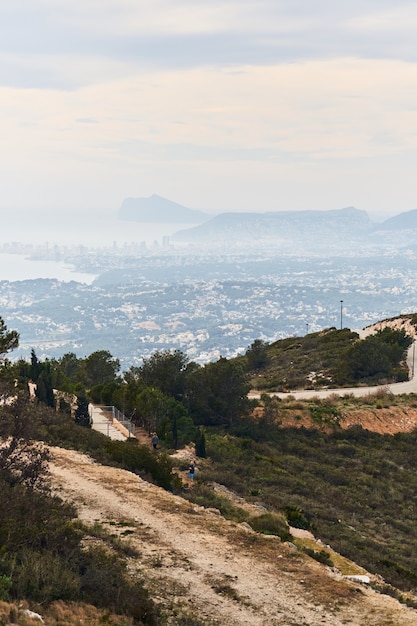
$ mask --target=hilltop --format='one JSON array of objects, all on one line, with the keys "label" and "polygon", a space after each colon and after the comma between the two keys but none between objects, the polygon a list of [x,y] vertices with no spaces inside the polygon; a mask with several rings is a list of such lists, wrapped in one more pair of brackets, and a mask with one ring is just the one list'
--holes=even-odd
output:
[{"label": "hilltop", "polygon": [[372,231],[372,224],[366,212],[352,207],[342,209],[323,211],[318,210],[304,211],[283,211],[259,213],[221,213],[203,224],[195,227],[180,231],[173,236],[173,241],[184,242],[225,242],[275,241],[282,244],[297,241],[309,241],[314,246],[313,238],[316,245],[326,242],[327,247],[334,237],[339,241],[354,240],[362,240]]},{"label": "hilltop", "polygon": [[[299,337],[290,337],[270,343],[257,340],[248,349],[245,357],[237,357],[236,361],[244,364],[249,370],[251,385],[254,390],[263,391],[289,392],[298,390],[315,390],[354,386],[381,385],[406,381],[409,376],[409,367],[405,361],[401,362],[402,354],[416,334],[417,314],[408,314],[382,320],[360,331],[353,331],[347,328],[339,329],[333,327]],[[392,346],[398,338],[405,341],[403,348],[399,347],[398,355],[390,366],[388,362],[392,350]],[[373,346],[373,350],[365,350],[363,340]]]},{"label": "hilltop", "polygon": [[155,194],[149,197],[127,198],[123,201],[118,213],[119,219],[124,220],[146,223],[200,223],[208,219],[210,216],[202,211],[191,209]]}]

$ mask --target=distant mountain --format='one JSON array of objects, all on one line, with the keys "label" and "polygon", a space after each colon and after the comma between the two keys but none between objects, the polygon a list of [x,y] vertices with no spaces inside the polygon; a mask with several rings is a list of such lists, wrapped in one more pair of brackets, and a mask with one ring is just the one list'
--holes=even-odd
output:
[{"label": "distant mountain", "polygon": [[361,238],[369,234],[373,230],[373,225],[366,212],[352,207],[348,207],[343,209],[323,211],[316,210],[255,213],[223,213],[198,226],[177,232],[172,238],[174,241],[189,242],[202,242],[206,243],[220,241],[241,242],[250,241],[254,242],[263,240],[292,241],[307,240],[312,243],[316,240],[321,242],[328,241],[333,243],[336,239]]},{"label": "distant mountain", "polygon": [[118,213],[118,218],[122,220],[132,221],[145,223],[156,223],[160,222],[171,223],[200,223],[210,218],[210,215],[198,210],[191,209],[154,194],[149,197],[127,198],[123,201]]},{"label": "distant mountain", "polygon": [[391,231],[400,230],[404,230],[417,229],[417,209],[402,213],[401,213],[386,220],[379,225],[378,228],[379,231],[389,230]]}]

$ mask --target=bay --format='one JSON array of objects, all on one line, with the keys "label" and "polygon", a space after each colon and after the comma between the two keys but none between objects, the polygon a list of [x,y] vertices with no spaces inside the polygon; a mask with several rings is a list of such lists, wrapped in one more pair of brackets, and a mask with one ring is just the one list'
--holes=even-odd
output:
[{"label": "bay", "polygon": [[89,211],[74,213],[26,212],[18,211],[8,214],[4,226],[0,231],[0,245],[12,244],[17,242],[41,246],[73,246],[82,245],[89,248],[122,247],[135,243],[144,243],[148,246],[162,245],[164,237],[169,237],[179,230],[193,226],[193,224],[169,223],[144,223],[120,220],[113,213],[105,212]]},{"label": "bay", "polygon": [[135,243],[138,250],[146,248],[156,253],[167,245],[170,236],[179,230],[192,226],[191,224],[168,223],[140,223],[119,220],[114,214],[107,212],[87,211],[83,213],[53,213],[44,211],[22,212],[16,211],[8,214],[4,226],[0,232],[0,281],[16,281],[43,278],[52,278],[67,282],[74,281],[91,284],[96,276],[92,274],[77,272],[67,262],[52,260],[35,260],[30,257],[40,251],[59,249],[64,252],[77,253],[77,248],[86,248],[92,252],[111,248],[113,253],[121,254]]},{"label": "bay", "polygon": [[87,284],[91,284],[96,276],[92,274],[82,273],[75,271],[67,264],[54,261],[33,260],[29,259],[22,255],[14,254],[0,253],[0,281],[7,281],[11,282],[43,278],[48,278],[55,279],[66,282],[73,281]]}]

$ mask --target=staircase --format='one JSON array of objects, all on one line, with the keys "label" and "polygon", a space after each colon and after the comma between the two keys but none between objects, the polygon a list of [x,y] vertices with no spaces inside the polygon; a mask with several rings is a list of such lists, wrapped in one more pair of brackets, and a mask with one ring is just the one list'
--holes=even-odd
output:
[{"label": "staircase", "polygon": [[124,416],[116,407],[112,406],[94,405],[90,403],[89,407],[89,411],[92,422],[92,428],[101,433],[114,440],[125,440],[132,437],[135,437],[135,426],[132,421]]}]

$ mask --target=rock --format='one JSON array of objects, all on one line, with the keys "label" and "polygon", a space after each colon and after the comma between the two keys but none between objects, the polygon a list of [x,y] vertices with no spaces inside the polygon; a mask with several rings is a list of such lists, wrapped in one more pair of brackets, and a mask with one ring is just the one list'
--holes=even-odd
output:
[{"label": "rock", "polygon": [[44,621],[43,617],[39,614],[32,611],[28,609],[25,609],[21,611],[23,615],[24,615],[32,619],[40,621],[42,623],[44,623]]},{"label": "rock", "polygon": [[354,582],[365,584],[369,584],[370,582],[370,577],[366,575],[347,575],[343,577]]}]

